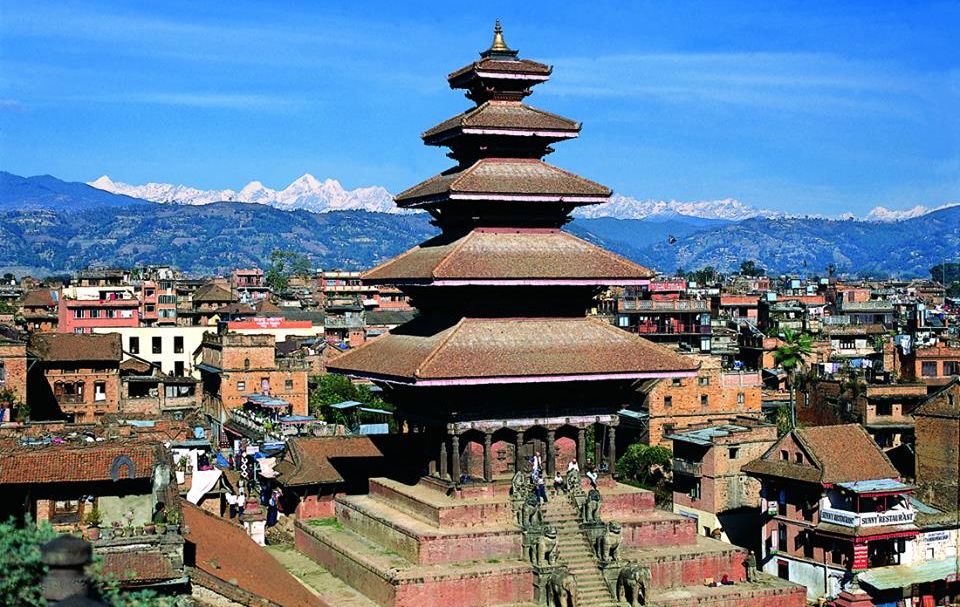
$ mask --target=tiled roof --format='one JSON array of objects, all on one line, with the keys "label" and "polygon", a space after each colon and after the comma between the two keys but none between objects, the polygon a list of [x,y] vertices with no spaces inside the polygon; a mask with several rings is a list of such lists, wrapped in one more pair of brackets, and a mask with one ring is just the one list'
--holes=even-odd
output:
[{"label": "tiled roof", "polygon": [[419,317],[381,337],[349,351],[328,364],[331,371],[366,377],[420,384],[433,382],[464,383],[479,380],[494,383],[501,381],[543,381],[550,377],[560,381],[607,376],[650,377],[665,376],[674,372],[693,373],[697,365],[668,348],[648,341],[597,319],[589,318],[463,318],[452,322]]},{"label": "tiled roof", "polygon": [[416,317],[416,312],[412,310],[395,310],[386,309],[382,310],[373,310],[366,313],[365,319],[367,326],[390,325],[399,325],[409,321]]},{"label": "tiled roof", "polygon": [[580,124],[572,120],[514,101],[491,100],[435,126],[423,133],[422,137],[429,143],[443,134],[452,134],[464,128],[472,128],[525,131],[533,130],[564,131],[573,137],[580,129]]},{"label": "tiled roof", "polygon": [[97,361],[119,363],[122,357],[121,350],[121,337],[119,333],[96,334],[52,333],[33,334],[30,343],[30,351],[43,361],[48,362],[58,362]]},{"label": "tiled roof", "polygon": [[856,424],[817,426],[795,429],[792,433],[803,448],[814,461],[814,465],[800,464],[779,460],[779,444],[790,437],[785,436],[759,459],[744,465],[743,471],[760,475],[784,477],[802,481],[829,484],[880,479],[899,478],[899,473],[887,457],[861,425]]},{"label": "tiled roof", "polygon": [[215,283],[211,282],[203,285],[196,289],[192,297],[192,301],[197,302],[228,302],[233,301],[233,296],[229,291],[221,287]]},{"label": "tiled roof", "polygon": [[227,520],[206,512],[196,506],[186,502],[182,506],[186,540],[195,547],[193,563],[187,563],[210,575],[239,587],[248,592],[282,606],[311,606],[320,607],[325,604],[297,580],[272,556],[250,538],[241,527]]},{"label": "tiled roof", "polygon": [[561,201],[574,203],[584,198],[596,203],[598,198],[607,198],[612,194],[610,189],[597,183],[558,168],[536,159],[500,158],[484,158],[462,171],[448,171],[435,176],[397,195],[395,199],[399,206],[410,206],[451,199],[482,200],[486,197],[502,200],[509,200],[536,197],[544,202]]},{"label": "tiled roof", "polygon": [[560,230],[528,229],[524,230],[478,228],[455,240],[448,236],[436,237],[369,271],[363,279],[378,282],[402,281],[425,282],[444,280],[500,280],[597,279],[598,285],[625,279],[647,279],[653,277],[654,272]]},{"label": "tiled roof", "polygon": [[338,483],[344,482],[343,478],[330,460],[340,458],[358,458],[383,457],[384,453],[372,436],[355,436],[353,437],[332,437],[298,438],[288,441],[287,445],[288,449],[283,461],[278,464],[279,482],[286,486]]},{"label": "tiled roof", "polygon": [[56,305],[52,297],[50,289],[39,289],[31,291],[26,294],[21,302],[23,306],[30,307],[52,307]]},{"label": "tiled roof", "polygon": [[[952,381],[928,397],[924,401],[913,413],[916,416],[929,416],[955,418],[960,417],[960,378],[954,378]],[[948,396],[953,394],[953,402],[951,403]]]},{"label": "tiled roof", "polygon": [[465,66],[449,74],[448,78],[451,82],[468,73],[477,71],[494,72],[500,72],[505,74],[518,74],[540,76],[549,76],[552,71],[551,66],[527,59],[522,59],[495,57],[487,57]]},{"label": "tiled roof", "polygon": [[[96,443],[79,445],[69,444],[55,444],[35,446],[23,446],[15,441],[2,441],[0,445],[0,484],[87,482],[112,480],[112,468],[119,458],[129,458],[133,463],[133,474],[135,479],[146,479],[151,477],[155,465],[164,459],[165,453],[160,443],[126,441],[115,443]],[[120,478],[129,478],[128,466],[123,466],[118,471]]]},{"label": "tiled roof", "polygon": [[248,315],[252,316],[256,314],[256,311],[250,306],[244,303],[234,302],[219,308],[215,311],[219,314],[244,315]]},{"label": "tiled roof", "polygon": [[281,308],[273,303],[268,299],[263,299],[254,306],[256,311],[259,315],[272,314],[276,314],[281,312]]},{"label": "tiled roof", "polygon": [[105,577],[111,577],[119,582],[121,586],[133,586],[178,579],[184,577],[184,572],[174,567],[170,559],[159,552],[149,551],[132,551],[98,553],[102,559],[102,571]]}]

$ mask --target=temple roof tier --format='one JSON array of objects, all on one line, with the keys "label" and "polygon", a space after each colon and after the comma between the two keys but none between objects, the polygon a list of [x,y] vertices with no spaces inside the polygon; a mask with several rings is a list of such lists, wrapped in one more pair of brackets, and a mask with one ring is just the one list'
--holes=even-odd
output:
[{"label": "temple roof tier", "polygon": [[478,106],[445,121],[424,132],[422,137],[427,145],[447,145],[451,139],[461,136],[518,136],[543,138],[547,142],[577,137],[581,126],[578,122],[514,101],[502,101],[494,100],[485,102]]},{"label": "temple roof tier", "polygon": [[655,272],[558,229],[516,228],[476,228],[461,236],[440,235],[368,271],[363,278],[366,284],[413,284],[443,286],[484,285],[500,286],[521,285],[591,285],[598,286],[646,284]]},{"label": "temple roof tier", "polygon": [[420,317],[331,361],[328,371],[381,381],[420,386],[440,386],[545,382],[610,381],[670,377],[686,377],[696,375],[696,365],[668,348],[645,340],[596,318],[473,318],[445,319]]},{"label": "temple roof tier", "polygon": [[477,161],[466,169],[459,170],[455,168],[435,176],[397,195],[395,199],[399,207],[420,207],[453,201],[498,201],[544,203],[564,203],[575,206],[607,202],[612,193],[607,187],[536,159],[524,158],[485,158]]}]

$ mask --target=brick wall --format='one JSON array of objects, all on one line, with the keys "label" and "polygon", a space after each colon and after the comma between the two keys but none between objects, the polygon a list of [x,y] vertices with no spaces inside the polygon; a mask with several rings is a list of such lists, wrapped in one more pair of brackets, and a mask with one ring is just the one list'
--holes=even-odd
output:
[{"label": "brick wall", "polygon": [[[69,403],[62,398],[59,405],[63,413],[75,415],[74,421],[81,423],[87,423],[97,421],[99,415],[106,413],[114,413],[119,411],[120,388],[119,373],[117,369],[107,370],[100,370],[87,368],[69,369],[49,368],[44,371],[45,378],[52,394],[56,394],[56,384],[61,383],[82,383],[82,397],[79,402]],[[95,400],[95,384],[100,382],[104,383],[105,397],[101,400]]]},{"label": "brick wall", "polygon": [[0,389],[9,389],[13,391],[19,401],[26,402],[27,396],[27,369],[25,344],[17,342],[0,342],[0,363],[3,367],[2,381],[0,381]]}]

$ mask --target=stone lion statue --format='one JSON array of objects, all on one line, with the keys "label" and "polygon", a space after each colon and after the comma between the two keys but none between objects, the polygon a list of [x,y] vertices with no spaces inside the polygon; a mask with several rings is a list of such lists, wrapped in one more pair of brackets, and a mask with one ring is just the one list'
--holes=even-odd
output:
[{"label": "stone lion statue", "polygon": [[539,500],[535,495],[529,495],[519,511],[519,525],[524,529],[540,526],[544,522]]},{"label": "stone lion statue", "polygon": [[619,562],[621,551],[621,525],[615,521],[607,525],[606,531],[595,540],[595,551],[598,558],[603,562]]},{"label": "stone lion statue", "polygon": [[546,593],[546,603],[548,607],[577,607],[578,603],[578,598],[576,581],[574,575],[565,569],[562,569],[551,574],[547,580],[545,587]]},{"label": "stone lion statue", "polygon": [[556,565],[559,557],[557,534],[556,529],[552,526],[547,526],[544,530],[544,532],[538,539],[536,543],[530,546],[530,559],[533,564],[539,567],[550,566]]},{"label": "stone lion statue", "polygon": [[512,478],[511,489],[511,494],[514,496],[521,496],[525,494],[527,486],[526,481],[526,475],[521,470],[517,470]]},{"label": "stone lion statue", "polygon": [[618,603],[624,602],[630,607],[638,607],[646,604],[646,587],[650,580],[650,572],[649,568],[635,563],[629,563],[621,569],[617,580],[616,593]]},{"label": "stone lion statue", "polygon": [[581,513],[582,521],[586,523],[600,523],[600,511],[602,500],[600,493],[597,489],[591,489],[588,493],[584,502],[581,508]]},{"label": "stone lion statue", "polygon": [[571,469],[567,471],[565,479],[565,487],[568,492],[579,492],[581,483],[579,470],[575,469]]}]

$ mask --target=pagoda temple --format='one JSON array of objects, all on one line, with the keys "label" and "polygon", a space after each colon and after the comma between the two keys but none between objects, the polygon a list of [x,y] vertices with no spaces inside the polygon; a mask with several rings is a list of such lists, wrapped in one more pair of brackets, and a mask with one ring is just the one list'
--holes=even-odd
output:
[{"label": "pagoda temple", "polygon": [[[697,535],[697,522],[655,508],[653,492],[615,482],[617,412],[636,398],[637,385],[649,379],[694,377],[697,370],[683,356],[586,314],[599,292],[611,286],[646,285],[654,273],[561,230],[576,207],[608,202],[611,189],[542,161],[554,144],[580,136],[580,123],[526,105],[533,86],[548,81],[552,67],[523,58],[506,44],[498,21],[492,45],[476,61],[448,75],[450,87],[463,90],[476,106],[424,132],[425,144],[446,147],[455,166],[395,196],[399,207],[426,210],[443,233],[364,274],[365,284],[398,286],[419,310],[417,318],[330,361],[327,370],[377,382],[408,432],[409,456],[424,473],[415,485],[392,478],[370,478],[368,494],[332,496],[334,523],[298,520],[295,527],[296,546],[345,586],[337,596],[354,596],[357,604],[393,607],[528,605],[612,606],[623,603],[678,607],[692,604],[742,607],[803,606],[805,589],[773,578],[749,581],[742,549]],[[539,451],[548,480],[575,460],[582,472],[594,465],[602,474],[594,484],[574,472],[565,475],[565,487],[544,504],[530,494],[530,460]],[[708,586],[723,575],[735,585]]]},{"label": "pagoda temple", "polygon": [[[457,165],[395,196],[399,207],[429,211],[442,234],[366,273],[364,283],[400,287],[419,310],[419,318],[334,360],[329,370],[379,382],[404,421],[428,435],[433,445],[429,471],[440,481],[491,481],[522,468],[522,463],[539,450],[550,475],[557,466],[559,437],[583,470],[589,460],[613,470],[615,464],[617,412],[628,402],[637,380],[695,376],[696,368],[672,351],[585,315],[598,291],[614,285],[647,285],[653,272],[560,230],[576,207],[608,202],[611,189],[542,161],[554,144],[579,136],[580,123],[524,104],[533,87],[550,79],[552,67],[523,58],[507,46],[498,23],[492,46],[478,60],[448,75],[450,87],[463,90],[476,106],[424,132],[425,144],[448,147]],[[596,433],[593,442],[602,452],[586,454],[587,433]]]}]

